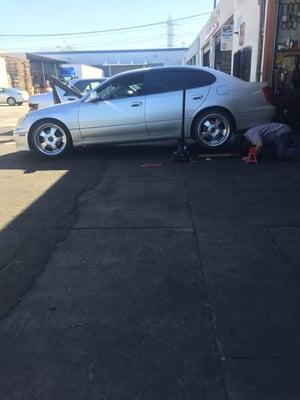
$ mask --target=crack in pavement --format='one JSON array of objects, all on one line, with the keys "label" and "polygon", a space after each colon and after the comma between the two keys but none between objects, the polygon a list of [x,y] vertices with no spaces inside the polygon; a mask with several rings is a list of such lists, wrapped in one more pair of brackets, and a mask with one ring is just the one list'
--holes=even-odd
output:
[{"label": "crack in pavement", "polygon": [[225,378],[225,372],[222,364],[222,360],[224,356],[224,353],[221,341],[219,339],[217,334],[216,321],[216,316],[213,310],[212,305],[209,300],[208,288],[205,273],[204,266],[202,261],[200,248],[197,233],[196,225],[191,205],[187,184],[183,169],[182,174],[184,186],[186,194],[187,200],[186,204],[189,210],[192,223],[193,223],[194,231],[195,243],[197,251],[199,263],[200,268],[203,280],[204,290],[205,297],[204,298],[208,316],[209,322],[210,322],[213,335],[215,341],[215,345],[218,353],[218,359],[222,382],[223,391],[224,391],[225,400],[229,400],[229,396]]},{"label": "crack in pavement", "polygon": [[291,264],[291,261],[287,254],[285,253],[272,233],[270,227],[266,226],[264,226],[264,228],[271,240],[274,245],[279,252],[280,253],[287,264]]},{"label": "crack in pavement", "polygon": [[[79,191],[74,197],[74,205],[71,210],[65,212],[61,219],[57,222],[57,226],[50,229],[57,231],[58,235],[54,235],[57,239],[53,241],[52,245],[49,247],[47,256],[38,262],[30,265],[37,272],[30,277],[27,287],[22,289],[22,293],[17,294],[17,298],[8,300],[9,305],[4,307],[6,309],[0,311],[0,323],[11,314],[31,291],[35,284],[37,279],[44,273],[53,254],[57,250],[59,245],[65,241],[68,237],[79,217],[79,208],[85,203],[80,200],[85,193],[92,192],[100,185],[104,175],[107,170],[107,160],[105,160],[102,172],[99,179],[94,185],[87,189],[85,188]],[[5,264],[0,270],[0,274],[2,274],[8,270],[12,265],[18,261],[18,257],[21,257],[22,253],[24,250],[26,242],[26,237],[21,247],[11,258],[11,261]],[[64,229],[60,227],[60,224],[68,219],[71,219]],[[0,289],[0,298],[3,305],[3,293],[1,296],[1,286]],[[19,263],[26,262],[26,260],[19,259]]]}]

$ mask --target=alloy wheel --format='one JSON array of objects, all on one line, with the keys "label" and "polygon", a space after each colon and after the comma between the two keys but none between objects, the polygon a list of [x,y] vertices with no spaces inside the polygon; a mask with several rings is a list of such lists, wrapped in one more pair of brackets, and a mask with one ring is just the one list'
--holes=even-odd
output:
[{"label": "alloy wheel", "polygon": [[52,123],[44,124],[37,129],[34,134],[34,145],[39,151],[45,155],[50,156],[56,156],[63,152],[66,147],[67,143],[67,137],[65,132],[63,128],[58,125]]},{"label": "alloy wheel", "polygon": [[218,147],[224,144],[228,139],[230,135],[231,131],[230,124],[227,118],[220,114],[209,114],[204,117],[200,121],[198,125],[197,135],[200,142],[207,147]]}]

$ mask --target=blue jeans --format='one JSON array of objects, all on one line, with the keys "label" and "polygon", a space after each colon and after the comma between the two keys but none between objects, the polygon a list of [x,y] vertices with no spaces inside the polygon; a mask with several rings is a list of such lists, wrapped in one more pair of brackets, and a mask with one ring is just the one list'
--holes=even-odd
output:
[{"label": "blue jeans", "polygon": [[292,136],[292,132],[288,133],[282,134],[280,136],[276,137],[276,138],[274,142],[276,153],[279,159],[282,160],[289,160],[300,159],[300,145],[296,145],[293,143]]}]

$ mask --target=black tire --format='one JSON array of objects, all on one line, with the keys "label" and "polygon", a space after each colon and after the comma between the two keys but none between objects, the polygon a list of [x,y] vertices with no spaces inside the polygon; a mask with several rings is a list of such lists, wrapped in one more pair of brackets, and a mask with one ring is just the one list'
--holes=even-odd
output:
[{"label": "black tire", "polygon": [[45,119],[38,122],[31,128],[29,136],[29,143],[30,147],[35,153],[44,158],[52,159],[61,157],[67,154],[73,147],[72,138],[68,130],[61,122],[49,119]]},{"label": "black tire", "polygon": [[10,97],[7,99],[7,104],[10,106],[15,106],[17,103],[15,99],[16,98]]},{"label": "black tire", "polygon": [[234,129],[234,122],[230,114],[222,110],[213,108],[205,111],[198,116],[193,126],[192,136],[194,139],[202,148],[210,150],[219,150],[224,149],[230,140],[232,136]]},{"label": "black tire", "polygon": [[24,103],[22,102],[18,102],[17,105],[20,106]]}]

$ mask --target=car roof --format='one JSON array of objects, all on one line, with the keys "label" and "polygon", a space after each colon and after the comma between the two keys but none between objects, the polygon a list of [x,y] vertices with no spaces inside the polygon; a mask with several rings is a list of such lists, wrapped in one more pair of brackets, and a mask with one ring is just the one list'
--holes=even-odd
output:
[{"label": "car roof", "polygon": [[116,77],[127,76],[136,73],[140,72],[159,71],[164,71],[185,70],[204,71],[213,75],[217,80],[221,80],[225,83],[226,82],[232,85],[244,86],[249,85],[249,82],[244,81],[239,78],[233,76],[221,71],[215,69],[210,67],[199,66],[191,65],[176,65],[174,66],[163,66],[155,67],[141,68],[128,71],[122,72],[111,77],[109,80]]},{"label": "car roof", "polygon": [[125,71],[115,75],[113,76],[118,76],[130,74],[140,72],[159,71],[164,71],[169,70],[169,71],[182,69],[183,70],[192,70],[190,69],[197,70],[206,70],[209,72],[213,72],[214,70],[210,68],[186,65],[176,65],[172,66],[165,66],[151,67],[135,69],[129,71]]},{"label": "car roof", "polygon": [[203,71],[207,72],[217,77],[219,75],[225,75],[232,78],[230,75],[221,72],[212,68],[200,66],[182,65],[176,65],[172,66],[165,66],[151,67],[135,69],[129,71],[125,71],[114,75],[107,79],[109,81],[112,79],[124,76],[129,76],[132,74],[145,72],[147,73],[151,71],[173,71],[184,70],[189,71],[187,70]]},{"label": "car roof", "polygon": [[174,65],[172,66],[165,66],[151,67],[135,69],[129,71],[125,71],[114,75],[106,79],[101,85],[109,85],[113,81],[118,78],[124,76],[129,76],[136,73],[147,73],[151,71],[172,71],[185,70],[204,71],[208,73],[213,75],[216,79],[216,81],[222,81],[222,83],[237,86],[241,86],[249,84],[249,82],[242,81],[241,79],[232,76],[228,74],[218,70],[209,67],[190,65]]}]

